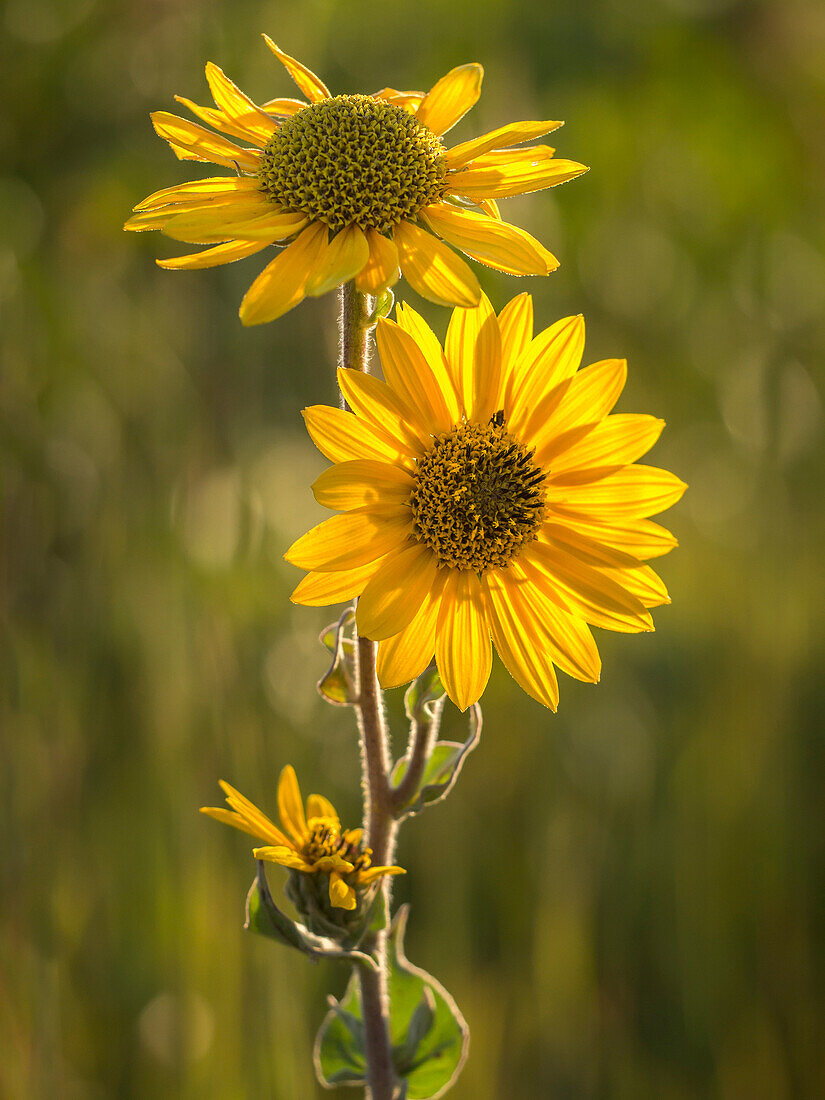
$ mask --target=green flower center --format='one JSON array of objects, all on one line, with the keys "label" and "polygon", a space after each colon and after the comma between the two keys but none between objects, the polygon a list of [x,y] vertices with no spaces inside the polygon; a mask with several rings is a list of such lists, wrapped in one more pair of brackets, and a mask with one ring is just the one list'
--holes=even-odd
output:
[{"label": "green flower center", "polygon": [[442,141],[403,109],[365,95],[341,95],[313,104],[284,121],[265,146],[258,177],[269,196],[287,209],[306,213],[312,220],[326,223],[335,232],[353,224],[385,232],[443,196],[446,153]]},{"label": "green flower center", "polygon": [[432,448],[418,461],[411,501],[415,537],[433,551],[440,565],[483,574],[487,569],[506,567],[524,544],[534,539],[544,516],[544,472],[533,462],[533,454],[507,432],[502,413],[498,413],[486,425],[463,423],[436,437]]}]

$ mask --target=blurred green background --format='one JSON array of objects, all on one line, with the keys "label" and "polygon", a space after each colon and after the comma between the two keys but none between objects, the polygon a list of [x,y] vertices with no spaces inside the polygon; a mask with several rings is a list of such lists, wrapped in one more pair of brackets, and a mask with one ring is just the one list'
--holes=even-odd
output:
[{"label": "blurred green background", "polygon": [[[496,306],[529,289],[541,327],[572,311],[588,317],[587,361],[627,354],[632,373],[619,410],[663,415],[669,427],[651,458],[691,483],[686,500],[664,518],[682,544],[661,566],[674,603],[656,612],[656,635],[599,635],[605,672],[598,688],[564,679],[557,717],[521,695],[498,664],[484,700],[486,731],[452,798],[404,828],[397,898],[413,903],[408,953],[451,989],[472,1027],[471,1058],[454,1097],[776,1100],[825,1096],[823,733],[823,491],[821,373],[825,333],[825,9],[820,0],[611,0],[420,3],[7,0],[0,16],[0,306],[3,514],[0,997],[0,1095],[11,1098],[316,1097],[308,1057],[327,991],[341,992],[346,974],[241,933],[243,899],[253,871],[248,842],[195,812],[218,801],[221,776],[271,810],[279,768],[293,761],[305,788],[326,793],[351,823],[359,816],[357,756],[350,714],[321,705],[313,686],[326,661],[316,635],[333,613],[292,607],[286,598],[298,574],[280,558],[287,544],[320,516],[308,484],[326,463],[305,438],[298,412],[304,404],[333,399],[334,296],[304,305],[274,325],[243,331],[236,310],[260,258],[204,273],[163,273],[153,258],[182,251],[156,234],[122,234],[130,207],[151,191],[201,173],[176,162],[150,129],[149,110],[170,107],[175,91],[206,103],[203,63],[212,58],[258,100],[291,93],[290,82],[258,36],[264,29],[340,91],[428,86],[453,65],[476,59],[487,67],[482,101],[451,135],[458,141],[516,118],[566,118],[558,153],[592,165],[589,175],[554,191],[505,202],[504,215],[542,237],[563,262],[549,280],[481,276]],[[422,306],[441,334],[448,314]]]}]

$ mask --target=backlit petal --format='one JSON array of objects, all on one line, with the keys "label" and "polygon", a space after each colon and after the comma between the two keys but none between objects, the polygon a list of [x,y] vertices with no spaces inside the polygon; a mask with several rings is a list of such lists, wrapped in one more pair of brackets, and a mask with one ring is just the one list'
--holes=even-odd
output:
[{"label": "backlit petal", "polygon": [[492,571],[484,577],[493,642],[501,659],[510,673],[525,691],[545,706],[555,711],[559,696],[557,679],[551,658],[540,646],[530,619],[524,616],[521,602],[512,595],[505,571]]},{"label": "backlit petal", "polygon": [[550,498],[554,509],[557,504],[565,510],[580,513],[583,518],[597,517],[605,520],[646,518],[670,507],[680,499],[687,487],[677,476],[665,470],[636,463],[597,481],[577,486],[553,486]]},{"label": "backlit petal", "polygon": [[501,311],[498,316],[502,345],[502,388],[504,392],[509,388],[508,381],[519,358],[533,339],[533,298],[526,292],[512,299]]},{"label": "backlit petal", "polygon": [[486,295],[482,294],[478,306],[472,309],[454,309],[450,320],[445,341],[445,351],[454,385],[461,398],[462,406],[467,416],[481,423],[486,422],[500,406],[501,378],[501,341],[497,318]]},{"label": "backlit petal", "polygon": [[316,271],[326,252],[328,231],[326,225],[315,223],[309,226],[261,272],[247,292],[241,304],[239,313],[242,323],[247,326],[269,322],[279,317],[303,300],[307,281]]},{"label": "backlit petal", "polygon": [[427,224],[450,244],[482,263],[496,270],[517,275],[547,275],[558,267],[558,261],[541,243],[525,231],[507,223],[470,210],[463,210],[445,203],[440,203],[423,209],[419,214]]},{"label": "backlit petal", "polygon": [[531,157],[531,150],[526,150],[524,159],[508,159],[499,164],[476,168],[471,167],[449,175],[449,192],[472,199],[481,198],[499,199],[514,195],[535,192],[566,182],[588,171],[587,167],[578,163],[548,156],[546,151],[538,152]]},{"label": "backlit petal", "polygon": [[455,146],[448,150],[446,157],[448,169],[456,170],[463,167],[476,157],[492,149],[502,149],[541,137],[559,128],[564,123],[557,121],[523,121],[508,124]]},{"label": "backlit petal", "polygon": [[301,842],[307,831],[307,827],[303,804],[295,770],[290,764],[282,769],[278,785],[277,796],[279,816],[284,827],[297,843]]},{"label": "backlit petal", "polygon": [[362,512],[350,512],[334,516],[322,522],[293,543],[284,556],[290,563],[306,570],[333,571],[356,568],[383,556],[403,544],[411,530],[409,509],[399,509],[397,513],[384,515]]},{"label": "backlit petal", "polygon": [[399,302],[396,311],[397,324],[414,338],[423,355],[447,406],[451,423],[455,423],[460,418],[460,403],[449,370],[445,354],[438,339],[423,317],[407,303]]},{"label": "backlit petal", "polygon": [[338,232],[328,244],[325,253],[318,263],[315,272],[307,281],[305,293],[310,296],[319,296],[354,278],[368,262],[370,253],[366,238],[362,230],[356,225],[352,225]]},{"label": "backlit petal", "polygon": [[316,499],[322,506],[340,511],[346,511],[356,508],[366,508],[372,505],[401,505],[408,502],[414,483],[412,475],[393,463],[362,459],[339,463],[327,469],[317,478],[312,487]]},{"label": "backlit petal", "polygon": [[432,660],[435,648],[437,622],[445,583],[449,574],[447,570],[440,570],[416,614],[405,629],[390,638],[380,641],[378,646],[377,669],[379,681],[384,688],[396,687],[413,680],[425,670]]},{"label": "backlit petal", "polygon": [[446,133],[469,111],[479,98],[483,76],[483,67],[475,62],[454,68],[437,82],[424,98],[419,107],[416,116],[419,122],[438,135]]},{"label": "backlit petal", "polygon": [[360,595],[367,583],[380,566],[384,559],[378,558],[362,566],[351,569],[328,572],[309,572],[296,587],[290,596],[291,602],[305,606],[325,606],[330,604],[348,601]]},{"label": "backlit petal", "polygon": [[397,463],[408,467],[412,466],[418,446],[412,448],[394,438],[387,432],[377,428],[348,411],[326,405],[316,405],[305,409],[302,414],[310,437],[322,453],[333,462],[339,462],[362,458]]},{"label": "backlit petal", "polygon": [[552,456],[545,459],[552,465],[552,476],[555,483],[580,483],[597,478],[601,470],[606,475],[621,466],[631,464],[644,455],[657,441],[665,425],[664,421],[652,416],[636,414],[618,414],[607,417],[590,429],[584,437],[565,447],[561,446],[571,433],[565,433],[556,439]]},{"label": "backlit petal", "polygon": [[200,158],[232,168],[239,166],[255,172],[259,166],[259,155],[249,150],[244,149],[200,126],[167,112],[157,111],[150,114],[156,133],[165,140],[195,154]]},{"label": "backlit petal", "polygon": [[437,565],[435,557],[429,549],[418,543],[412,543],[396,553],[388,555],[383,564],[366,586],[358,602],[356,618],[359,633],[375,640],[388,638],[407,627],[420,608],[435,580]]},{"label": "backlit petal", "polygon": [[453,420],[440,387],[422,351],[412,336],[396,323],[388,319],[382,319],[377,322],[376,335],[377,346],[385,380],[410,408],[414,409],[424,427],[433,435],[446,431],[451,427]]},{"label": "backlit petal", "polygon": [[369,250],[369,257],[367,262],[355,277],[356,288],[362,293],[376,295],[385,289],[394,285],[400,277],[400,268],[397,248],[393,240],[382,235],[374,229],[368,229],[365,234]]},{"label": "backlit petal", "polygon": [[330,98],[329,90],[316,74],[280,49],[268,35],[264,34],[264,39],[273,53],[284,66],[295,83],[312,103],[317,102]]},{"label": "backlit petal", "polygon": [[[551,395],[552,411],[546,402],[539,401],[532,416],[527,419],[526,432],[535,448],[539,464],[551,463],[557,454],[564,450],[570,433],[583,426],[596,424],[609,414],[623,390],[627,375],[626,360],[612,359],[593,364],[579,371],[571,380],[560,402],[554,403]],[[572,440],[577,443],[578,437],[573,435]]]},{"label": "backlit petal", "polygon": [[400,265],[404,276],[415,291],[428,300],[446,306],[472,307],[478,303],[481,291],[477,278],[467,264],[456,255],[449,246],[421,228],[409,222],[402,222],[394,228],[394,239],[398,249]]},{"label": "backlit petal", "polygon": [[484,691],[490,675],[492,658],[489,626],[483,604],[480,584],[475,572],[454,570],[447,577],[438,620],[435,654],[440,677],[451,700],[463,711],[478,700]]},{"label": "backlit petal", "polygon": [[200,252],[163,260],[156,260],[157,265],[168,270],[198,269],[224,265],[254,254],[269,246],[269,241],[229,241],[204,250]]},{"label": "backlit petal", "polygon": [[535,337],[516,363],[511,377],[512,381],[505,398],[508,421],[516,432],[523,430],[543,399],[560,383],[574,375],[580,364],[584,348],[585,330],[583,316],[577,315],[561,319]]},{"label": "backlit petal", "polygon": [[348,404],[359,417],[390,434],[408,447],[415,447],[417,441],[423,444],[429,437],[429,432],[416,413],[388,384],[377,378],[355,369],[339,368],[338,373],[339,386]]}]

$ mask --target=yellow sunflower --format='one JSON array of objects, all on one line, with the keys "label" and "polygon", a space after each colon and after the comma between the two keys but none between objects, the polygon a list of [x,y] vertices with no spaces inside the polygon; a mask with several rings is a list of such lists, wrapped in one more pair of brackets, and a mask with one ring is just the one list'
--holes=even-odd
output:
[{"label": "yellow sunflower", "polygon": [[566,317],[533,338],[532,299],[523,293],[497,315],[484,295],[477,308],[454,310],[443,349],[423,319],[407,305],[398,305],[397,322],[379,320],[376,340],[386,382],[354,370],[339,370],[339,384],[351,411],[318,405],[303,411],[309,433],[320,450],[335,463],[312,486],[318,502],[340,512],[298,539],[284,556],[309,572],[293,593],[295,603],[322,605],[358,597],[357,623],[360,633],[378,641],[378,674],[383,687],[399,686],[420,674],[434,657],[449,696],[462,710],[480,698],[491,671],[491,638],[505,666],[527,693],[554,710],[559,692],[554,666],[579,679],[596,682],[601,664],[590,626],[632,633],[654,629],[649,608],[669,601],[664,583],[644,561],[670,551],[676,538],[646,518],[675,504],[687,486],[668,471],[634,463],[655,443],[665,423],[649,415],[610,414],[626,381],[626,361],[611,358],[579,369],[585,342],[582,316]]},{"label": "yellow sunflower", "polygon": [[322,796],[311,793],[304,809],[295,770],[287,765],[281,773],[277,793],[278,809],[284,831],[276,827],[271,820],[227,782],[219,781],[230,809],[219,807],[202,807],[201,812],[265,842],[266,846],[254,849],[254,858],[275,863],[307,875],[327,875],[329,880],[329,900],[332,907],[353,911],[357,904],[356,890],[365,888],[382,876],[406,873],[399,866],[371,866],[371,849],[362,845],[362,829],[342,830],[339,818],[332,804]]},{"label": "yellow sunflower", "polygon": [[543,144],[521,149],[520,144],[547,134],[562,124],[553,120],[515,122],[447,149],[441,139],[479,99],[483,70],[477,63],[454,68],[427,93],[385,89],[373,95],[332,95],[319,78],[264,37],[308,101],[280,97],[258,106],[210,62],[205,72],[216,107],[202,107],[178,95],[177,99],[218,133],[164,111],[151,115],[156,130],[180,159],[215,163],[233,171],[233,175],[196,180],[156,192],[139,204],[125,226],[128,231],[159,230],[177,241],[210,245],[206,250],[157,263],[171,269],[210,267],[238,260],[276,244],[285,246],[253,282],[240,307],[241,321],[248,326],[274,320],[308,296],[318,296],[353,278],[360,292],[375,294],[394,284],[402,273],[417,293],[438,304],[469,307],[478,304],[481,289],[474,273],[450,245],[492,268],[517,275],[547,275],[559,262],[530,234],[501,220],[496,199],[555,186],[588,170],[576,162],[554,159],[554,149]]}]

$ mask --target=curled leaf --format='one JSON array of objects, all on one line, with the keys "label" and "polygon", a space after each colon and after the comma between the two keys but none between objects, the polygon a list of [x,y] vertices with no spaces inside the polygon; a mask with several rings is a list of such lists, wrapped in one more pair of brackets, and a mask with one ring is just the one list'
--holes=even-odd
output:
[{"label": "curled leaf", "polygon": [[336,623],[331,624],[321,633],[319,640],[332,654],[331,666],[317,684],[317,689],[323,698],[333,705],[346,706],[355,704],[357,696],[355,685],[355,642],[346,635],[346,628],[354,619],[353,608],[347,608]]},{"label": "curled leaf", "polygon": [[[479,743],[482,724],[482,713],[479,704],[474,704],[469,711],[469,735],[463,743],[448,741],[437,741],[431,751],[418,785],[398,812],[399,818],[419,813],[424,807],[442,801],[453,787],[468,755]],[[406,774],[409,757],[405,754],[395,765],[392,775],[393,786],[398,787]]]},{"label": "curled leaf", "polygon": [[376,964],[373,958],[366,953],[345,947],[331,938],[317,935],[311,932],[302,924],[287,917],[276,905],[269,890],[263,861],[257,861],[258,871],[247,896],[245,929],[278,941],[295,948],[313,959],[322,958],[345,959],[376,970]]}]

